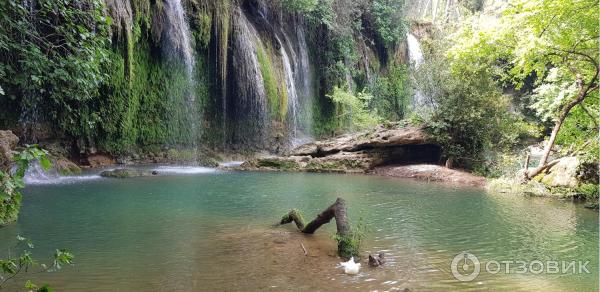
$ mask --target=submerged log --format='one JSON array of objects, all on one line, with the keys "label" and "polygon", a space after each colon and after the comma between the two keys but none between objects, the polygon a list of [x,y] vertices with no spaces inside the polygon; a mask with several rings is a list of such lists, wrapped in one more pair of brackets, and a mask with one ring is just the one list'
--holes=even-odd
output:
[{"label": "submerged log", "polygon": [[330,206],[322,212],[313,220],[306,225],[302,215],[299,210],[295,209],[290,210],[287,214],[282,217],[280,224],[285,224],[294,222],[299,230],[303,233],[312,234],[323,225],[330,222],[334,217],[336,220],[336,224],[337,230],[336,239],[338,242],[338,254],[344,258],[349,258],[353,256],[358,256],[358,249],[356,241],[352,239],[352,235],[350,231],[347,215],[345,200],[341,198],[337,198],[337,200]]}]

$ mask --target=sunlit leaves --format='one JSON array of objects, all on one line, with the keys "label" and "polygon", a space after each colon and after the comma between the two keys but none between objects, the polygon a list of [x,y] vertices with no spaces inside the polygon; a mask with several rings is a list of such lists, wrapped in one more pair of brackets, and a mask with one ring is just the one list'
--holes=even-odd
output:
[{"label": "sunlit leaves", "polygon": [[[0,291],[6,283],[18,275],[24,273],[35,271],[36,272],[52,272],[60,269],[65,265],[71,265],[74,257],[71,253],[63,249],[56,251],[53,257],[51,266],[39,263],[33,258],[31,250],[34,248],[30,240],[19,235],[17,237],[18,244],[12,249],[17,250],[21,249],[20,254],[15,258],[9,256],[7,259],[0,259]],[[27,280],[23,286],[30,291],[53,291],[49,286],[45,285],[40,288],[30,280]],[[22,244],[25,244],[27,248],[22,249]]]}]

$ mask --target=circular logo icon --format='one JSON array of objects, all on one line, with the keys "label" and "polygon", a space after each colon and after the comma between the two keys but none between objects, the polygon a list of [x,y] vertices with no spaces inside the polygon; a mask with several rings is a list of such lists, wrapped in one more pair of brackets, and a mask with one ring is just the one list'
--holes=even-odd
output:
[{"label": "circular logo icon", "polygon": [[454,257],[451,264],[451,270],[454,278],[460,281],[465,282],[471,281],[475,279],[479,275],[480,271],[480,263],[477,257],[471,253],[465,252],[461,252]]}]

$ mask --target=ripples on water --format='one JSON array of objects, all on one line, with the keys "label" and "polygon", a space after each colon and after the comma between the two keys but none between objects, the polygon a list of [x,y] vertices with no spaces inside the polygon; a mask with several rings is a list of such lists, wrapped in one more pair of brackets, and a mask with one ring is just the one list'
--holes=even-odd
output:
[{"label": "ripples on water", "polygon": [[[394,290],[408,288],[415,291],[430,290],[499,290],[598,291],[598,214],[574,204],[547,200],[483,194],[480,190],[451,188],[438,185],[367,176],[266,173],[217,172],[207,168],[162,166],[157,169],[166,176],[129,179],[80,179],[75,183],[56,185],[34,185],[26,189],[21,217],[18,223],[0,229],[0,251],[14,243],[17,233],[29,237],[36,243],[35,255],[50,255],[54,248],[69,248],[76,256],[76,265],[58,273],[41,275],[39,280],[50,283],[61,291],[151,291],[326,290]],[[382,269],[369,269],[364,261],[361,273],[355,277],[344,275],[341,269],[336,269],[335,246],[331,236],[335,231],[335,224],[329,224],[312,236],[299,236],[292,226],[271,227],[289,208],[300,208],[309,220],[339,197],[346,198],[352,223],[362,218],[368,230],[364,246],[365,252],[385,252],[389,261]],[[590,274],[580,275],[480,275],[474,282],[460,283],[451,276],[450,263],[455,255],[465,250],[475,254],[483,264],[491,260],[590,260]],[[317,257],[296,256],[302,251],[295,241],[303,241]]]}]

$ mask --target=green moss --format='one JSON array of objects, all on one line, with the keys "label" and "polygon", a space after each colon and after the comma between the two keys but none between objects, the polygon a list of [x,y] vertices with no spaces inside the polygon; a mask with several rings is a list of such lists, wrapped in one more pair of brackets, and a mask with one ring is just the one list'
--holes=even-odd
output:
[{"label": "green moss", "polygon": [[195,161],[197,156],[197,154],[195,150],[191,149],[169,149],[166,154],[168,160],[171,161],[177,162],[177,161],[181,162],[182,161]]},{"label": "green moss", "polygon": [[281,97],[279,100],[279,117],[281,121],[284,121],[287,115],[288,108],[287,103],[288,105],[288,97],[286,83],[285,78],[281,78],[280,87],[279,86],[281,93]]},{"label": "green moss", "polygon": [[353,256],[356,260],[360,258],[360,250],[365,233],[366,228],[361,217],[356,227],[352,227],[348,234],[344,235],[336,234],[334,237],[338,244],[338,255],[344,259],[348,259]]},{"label": "green moss", "polygon": [[266,158],[264,159],[259,159],[257,162],[257,166],[260,167],[266,167],[273,168],[281,170],[289,171],[290,170],[296,170],[300,167],[298,163],[294,161],[290,160],[285,160],[274,158]]},{"label": "green moss", "polygon": [[267,96],[269,107],[269,111],[272,117],[275,117],[280,111],[280,104],[278,92],[278,88],[276,79],[274,75],[273,68],[271,61],[267,52],[263,47],[259,45],[258,48],[257,56],[264,84],[265,92]]},{"label": "green moss", "polygon": [[335,171],[344,172],[350,170],[362,170],[362,166],[360,162],[355,160],[349,159],[339,159],[341,160],[323,161],[312,160],[306,164],[306,169],[310,171],[323,171],[328,172]]},{"label": "green moss", "polygon": [[194,38],[195,36],[196,43],[199,47],[204,49],[208,48],[209,43],[211,38],[212,22],[212,18],[208,11],[199,11],[193,20],[194,27],[193,32]]},{"label": "green moss", "polygon": [[301,212],[297,209],[293,209],[288,212],[288,213],[281,217],[280,224],[285,224],[289,223],[294,222],[298,228],[302,230],[304,228],[305,224],[305,220]]},{"label": "green moss", "polygon": [[117,169],[113,170],[100,172],[102,177],[115,178],[131,178],[136,177],[151,176],[155,174],[153,172],[131,169]]}]

